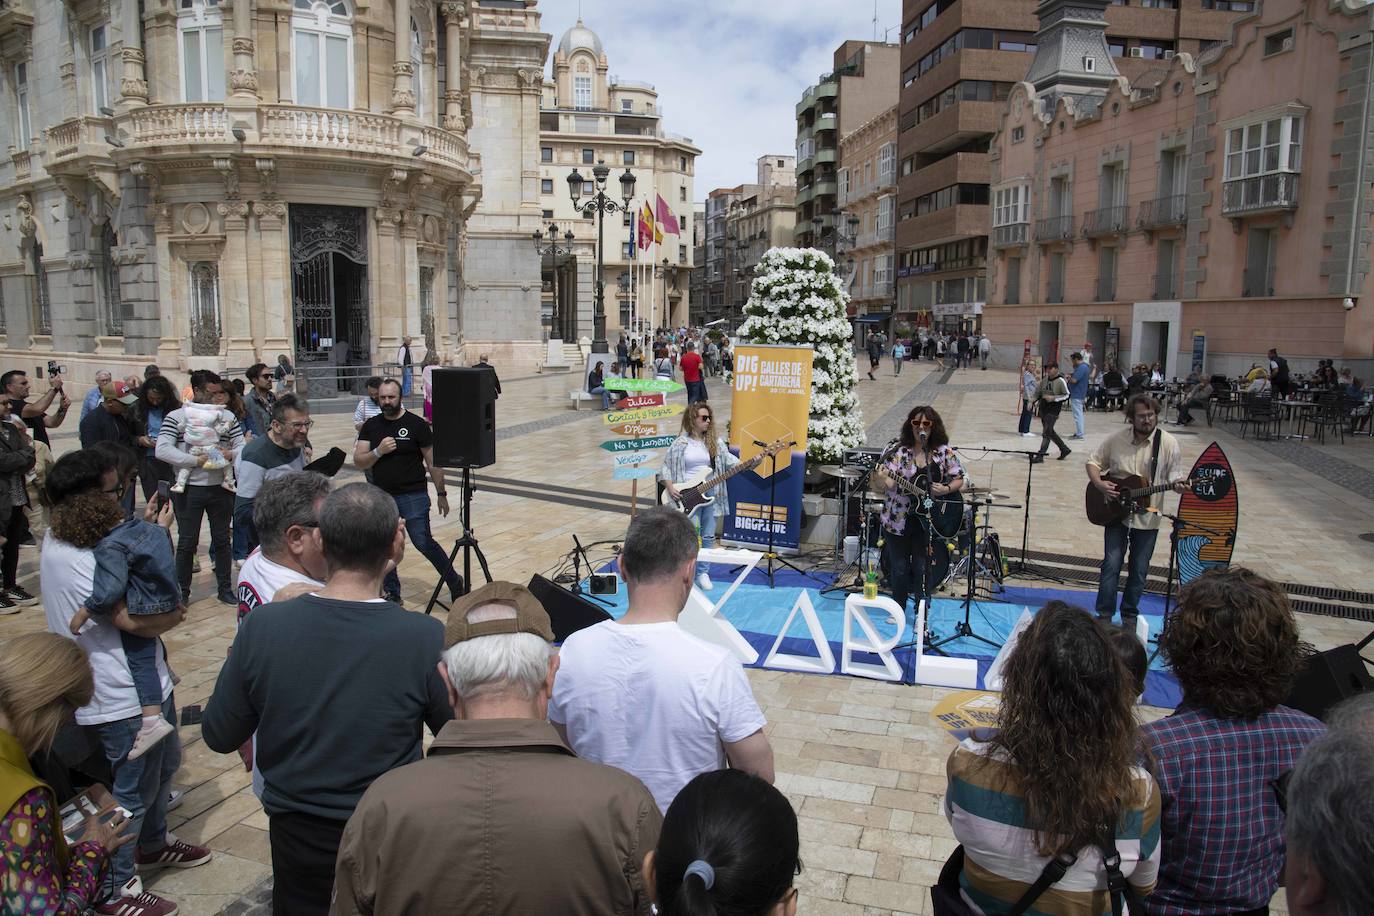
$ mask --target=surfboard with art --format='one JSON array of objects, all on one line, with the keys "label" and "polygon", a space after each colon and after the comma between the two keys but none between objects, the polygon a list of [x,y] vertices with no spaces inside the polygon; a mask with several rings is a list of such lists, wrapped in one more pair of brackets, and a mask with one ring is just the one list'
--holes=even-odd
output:
[{"label": "surfboard with art", "polygon": [[1186,583],[1200,576],[1207,568],[1228,566],[1233,553],[1238,522],[1238,491],[1230,463],[1218,443],[1213,442],[1197,460],[1188,476],[1197,483],[1181,496],[1178,513],[1184,524],[1180,532],[1179,561],[1180,582]]}]

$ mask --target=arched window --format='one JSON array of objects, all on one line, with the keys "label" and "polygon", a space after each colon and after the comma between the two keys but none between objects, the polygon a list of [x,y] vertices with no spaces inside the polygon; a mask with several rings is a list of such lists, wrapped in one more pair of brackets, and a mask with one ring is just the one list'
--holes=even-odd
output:
[{"label": "arched window", "polygon": [[190,268],[190,308],[191,354],[198,356],[218,356],[220,349],[220,318],[218,272],[216,263],[203,261],[193,263]]},{"label": "arched window", "polygon": [[419,28],[416,21],[413,17],[410,21],[410,57],[413,68],[412,86],[415,98],[415,108],[417,117],[423,120],[426,114],[425,101],[425,78],[421,40]]},{"label": "arched window", "polygon": [[351,108],[353,76],[351,12],[345,0],[293,0],[292,33],[292,56],[296,105],[345,109]]},{"label": "arched window", "polygon": [[178,44],[181,61],[181,77],[182,97],[185,102],[221,101],[225,98],[225,70],[222,23],[218,0],[178,0]]}]

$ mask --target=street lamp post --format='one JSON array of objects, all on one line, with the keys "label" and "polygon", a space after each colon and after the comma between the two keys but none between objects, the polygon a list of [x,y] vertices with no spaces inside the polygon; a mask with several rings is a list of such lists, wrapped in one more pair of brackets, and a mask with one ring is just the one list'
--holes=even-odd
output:
[{"label": "street lamp post", "polygon": [[604,299],[604,214],[628,210],[634,194],[636,179],[627,167],[620,177],[622,204],[606,196],[605,189],[610,170],[603,161],[599,161],[593,168],[595,194],[583,202],[584,179],[575,168],[567,180],[570,196],[575,209],[584,214],[596,213],[597,217],[598,234],[594,316],[594,338],[591,350],[595,353],[609,352],[606,336],[606,321]]},{"label": "street lamp post", "polygon": [[560,239],[559,228],[555,222],[548,226],[548,245],[542,245],[545,235],[542,231],[535,231],[532,237],[535,249],[540,258],[541,266],[544,255],[550,255],[552,259],[552,308],[550,328],[550,338],[566,339],[565,334],[567,328],[560,326],[566,322],[562,314],[558,298],[558,256],[571,253],[574,236],[570,230],[565,232]]}]

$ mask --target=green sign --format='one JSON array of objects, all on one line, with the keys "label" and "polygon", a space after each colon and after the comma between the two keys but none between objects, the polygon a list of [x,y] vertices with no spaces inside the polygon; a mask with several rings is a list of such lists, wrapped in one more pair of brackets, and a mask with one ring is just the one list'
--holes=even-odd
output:
[{"label": "green sign", "polygon": [[600,448],[614,453],[638,451],[648,449],[655,449],[666,448],[672,444],[676,437],[671,435],[643,438],[609,440],[600,444]]},{"label": "green sign", "polygon": [[603,386],[608,389],[617,390],[651,392],[674,392],[686,389],[684,384],[669,379],[652,378],[640,379],[617,377],[608,377],[603,380]]}]

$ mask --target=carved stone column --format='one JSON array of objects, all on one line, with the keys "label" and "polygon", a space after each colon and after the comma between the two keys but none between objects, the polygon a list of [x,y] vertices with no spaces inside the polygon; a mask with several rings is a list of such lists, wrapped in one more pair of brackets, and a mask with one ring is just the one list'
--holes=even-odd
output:
[{"label": "carved stone column", "polygon": [[232,96],[245,99],[257,99],[259,86],[255,62],[255,50],[251,19],[251,0],[234,0],[232,11],[232,41],[233,67],[229,76],[230,87]]},{"label": "carved stone column", "polygon": [[217,211],[223,220],[225,244],[220,264],[220,293],[222,324],[226,350],[225,356],[227,366],[251,365],[256,359],[249,317],[248,243],[247,239],[250,204],[246,201],[231,198],[217,205]]},{"label": "carved stone column", "polygon": [[383,301],[393,302],[402,297],[401,288],[404,278],[404,270],[399,241],[399,228],[404,215],[400,209],[384,205],[375,209],[377,263],[379,268],[376,289],[381,295],[372,297],[370,321],[373,331],[373,362],[389,361],[398,345],[401,321],[397,310],[392,308],[381,309],[378,304]]},{"label": "carved stone column", "polygon": [[446,26],[446,86],[444,96],[445,107],[443,125],[446,130],[460,132],[466,130],[462,110],[461,74],[462,70],[461,49],[463,16],[465,4],[456,0],[446,0],[440,8]]},{"label": "carved stone column", "polygon": [[285,204],[278,200],[272,199],[254,204],[254,210],[258,218],[261,272],[258,277],[263,305],[262,360],[274,365],[276,355],[282,353],[293,355],[293,333],[291,305],[291,283],[289,271],[289,242],[286,230],[288,210]]},{"label": "carved stone column", "polygon": [[413,85],[415,75],[414,66],[410,57],[410,0],[394,0],[395,21],[394,26],[395,35],[393,72],[394,78],[392,97],[392,114],[407,118],[414,118],[416,101]]},{"label": "carved stone column", "polygon": [[149,91],[145,73],[145,56],[142,46],[141,25],[138,9],[139,0],[124,0],[122,11],[122,32],[123,44],[121,52],[122,70],[120,88],[120,103],[125,109],[146,106],[149,100]]}]

